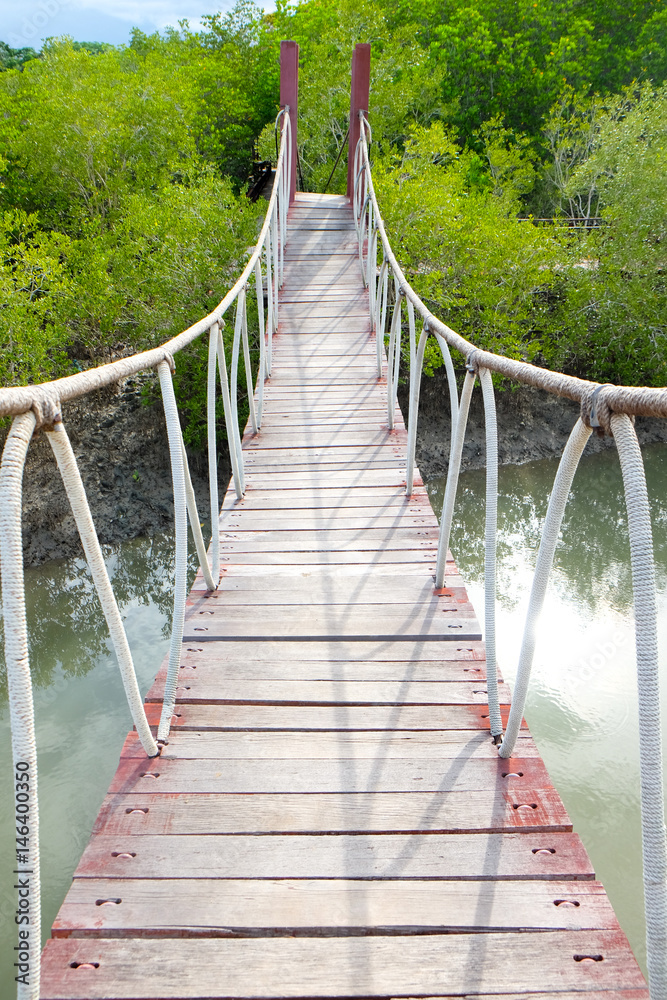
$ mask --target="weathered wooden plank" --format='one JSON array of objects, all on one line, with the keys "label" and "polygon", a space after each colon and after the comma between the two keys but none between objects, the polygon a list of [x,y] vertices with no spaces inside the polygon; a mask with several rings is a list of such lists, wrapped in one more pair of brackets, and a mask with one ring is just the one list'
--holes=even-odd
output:
[{"label": "weathered wooden plank", "polygon": [[[355,640],[414,640],[422,638],[436,639],[442,642],[456,642],[482,639],[478,619],[452,615],[444,624],[440,621],[397,621],[385,617],[367,618],[360,609],[353,612],[318,616],[312,612],[307,618],[299,608],[289,608],[281,617],[274,612],[271,617],[255,609],[243,607],[231,609],[223,618],[203,624],[201,620],[190,620],[186,622],[184,641],[223,641],[242,638],[246,643],[264,639],[298,639],[302,641],[350,639]],[[251,558],[247,553],[242,557]]]},{"label": "weathered wooden plank", "polygon": [[[428,637],[444,641],[459,641],[459,637],[481,639],[481,627],[470,611],[467,616],[464,608],[452,608],[450,613],[445,614],[443,609],[434,613],[427,608],[423,613],[406,605],[371,605],[348,608],[344,606],[312,607],[306,616],[301,605],[263,606],[259,609],[245,605],[224,608],[219,615],[197,612],[186,620],[184,635],[203,638],[236,636],[246,639],[265,637],[300,638],[362,638],[391,639]],[[393,616],[389,612],[391,606],[397,609]]]},{"label": "weathered wooden plank", "polygon": [[[366,428],[373,432],[388,431],[386,407],[366,408],[341,415],[340,410],[332,406],[319,408],[318,412],[304,411],[292,413],[275,400],[268,403],[264,411],[264,419],[267,423],[271,422],[275,427],[274,434],[293,435],[296,429],[304,433],[320,431],[323,435],[329,433],[333,428],[342,426],[355,432],[362,428]],[[247,440],[252,440],[254,436],[252,432],[248,432]]]},{"label": "weathered wooden plank", "polygon": [[[264,419],[275,423],[276,432],[284,432],[288,430],[287,420],[290,420],[290,428],[314,428],[318,426],[325,432],[333,425],[343,426],[355,430],[361,425],[373,430],[387,430],[387,406],[373,405],[372,401],[365,405],[346,408],[344,412],[334,403],[325,402],[311,408],[300,406],[293,411],[288,400],[277,397],[271,400],[265,400]],[[395,411],[395,422],[398,416],[399,411]],[[402,416],[398,427],[402,426]]]},{"label": "weathered wooden plank", "polygon": [[[281,358],[274,355],[273,361],[276,366],[276,373],[273,377],[279,378],[285,375],[304,375],[311,378],[316,374],[331,378],[338,378],[343,372],[348,371],[356,375],[360,372],[372,372],[377,375],[377,366],[369,345],[365,353],[358,353],[351,357],[333,342],[329,355],[325,354],[316,359],[309,354],[302,354],[296,346],[290,353],[290,357]],[[382,368],[386,375],[386,363],[382,362]]]},{"label": "weathered wooden plank", "polygon": [[[322,364],[324,359],[333,356],[345,358],[349,355],[358,360],[376,362],[376,349],[374,336],[369,332],[339,332],[310,334],[282,332],[274,335],[272,347],[273,362],[280,362],[279,367],[283,365],[292,366],[297,361],[308,360]],[[383,358],[382,364],[386,364]]]},{"label": "weathered wooden plank", "polygon": [[[428,515],[421,518],[404,510],[398,510],[393,515],[387,511],[368,517],[336,517],[336,512],[319,509],[267,511],[247,509],[242,518],[230,511],[219,522],[220,530],[240,532],[267,530],[297,530],[301,529],[362,530],[368,527],[417,527],[426,526],[435,527]],[[397,574],[392,581],[386,580],[383,585],[366,577],[359,577],[358,582],[364,582],[364,591],[370,594],[374,592],[381,601],[387,593],[388,586],[396,586],[396,592],[399,596],[405,589]],[[412,586],[409,590],[409,600],[415,600],[427,597],[429,582],[425,577],[421,586]],[[323,578],[311,582],[324,593],[330,583],[325,572]],[[341,596],[342,601],[352,596],[349,591]],[[257,587],[264,589],[261,581],[257,581]],[[397,596],[397,603],[404,599]]]},{"label": "weathered wooden plank", "polygon": [[[316,359],[312,354],[312,348],[309,344],[302,352],[298,342],[284,346],[280,353],[284,357],[274,355],[273,362],[276,367],[276,377],[286,374],[306,374],[311,375],[316,372],[328,374],[330,378],[346,370],[356,374],[362,371],[377,374],[377,365],[371,343],[367,342],[361,350],[356,351],[352,357],[346,348],[346,343],[336,339],[341,335],[335,334],[332,339],[326,338],[322,353]],[[383,360],[382,367],[382,374],[386,375],[387,366]]]},{"label": "weathered wooden plank", "polygon": [[[295,554],[306,552],[324,552],[337,553],[342,551],[363,552],[405,550],[423,551],[427,549],[432,553],[437,549],[437,534],[433,528],[426,527],[422,530],[407,528],[387,530],[381,527],[372,527],[362,531],[350,531],[343,529],[324,529],[317,531],[305,529],[298,531],[282,530],[258,532],[256,536],[246,533],[236,536],[230,532],[221,532],[221,552],[249,552],[286,551]],[[283,473],[276,471],[276,476]]]},{"label": "weathered wooden plank", "polygon": [[348,833],[352,834],[385,833],[427,834],[496,833],[529,830],[533,832],[569,832],[572,827],[558,794],[551,788],[508,790],[500,794],[494,790],[468,790],[464,792],[408,793],[312,793],[184,793],[180,794],[145,792],[140,782],[136,787],[108,796],[100,812],[95,829],[97,833],[142,835],[185,834],[274,834],[280,832],[292,834]]},{"label": "weathered wooden plank", "polygon": [[290,462],[287,458],[287,451],[277,453],[265,463],[257,459],[251,459],[246,462],[246,470],[270,474],[274,469],[278,471],[307,472],[314,468],[330,472],[344,472],[367,468],[371,468],[375,470],[394,469],[403,461],[403,457],[395,456],[379,457],[371,462],[364,463],[360,456],[353,458],[338,458],[326,455],[311,462],[306,459]]},{"label": "weathered wooden plank", "polygon": [[[285,261],[295,265],[305,261],[318,261],[326,258],[344,260],[349,256],[345,250],[331,253],[318,254],[311,249],[303,252],[293,251],[285,254]],[[282,287],[280,295],[280,302],[295,301],[303,301],[314,298],[316,294],[311,288],[300,288],[296,282],[293,286]],[[339,300],[344,299],[344,295],[335,287],[324,294]]]},{"label": "weathered wooden plank", "polygon": [[357,455],[352,448],[345,452],[339,452],[334,448],[312,449],[312,456],[307,454],[295,455],[291,461],[292,452],[290,448],[270,449],[249,453],[244,466],[247,471],[270,473],[274,469],[278,471],[309,471],[313,469],[320,471],[353,471],[363,468],[370,468],[374,470],[402,468],[404,460],[390,445],[384,446],[378,445],[376,455],[369,461],[364,462],[363,455]]},{"label": "weathered wooden plank", "polygon": [[367,565],[370,561],[374,567],[379,564],[414,566],[415,562],[421,562],[429,572],[435,572],[435,551],[420,551],[408,548],[391,550],[376,550],[370,560],[366,550],[362,551],[342,549],[328,553],[324,558],[321,553],[314,550],[296,552],[276,550],[228,553],[221,555],[222,568],[236,571],[241,566],[262,566],[262,573],[270,566],[291,567],[320,566],[324,560],[327,566],[348,565]]},{"label": "weathered wooden plank", "polygon": [[264,467],[268,469],[291,461],[296,465],[311,466],[318,470],[323,465],[332,463],[345,464],[352,468],[364,464],[370,468],[379,468],[378,463],[392,462],[396,468],[405,467],[405,461],[401,449],[390,440],[376,444],[372,451],[360,452],[343,441],[339,447],[334,442],[322,444],[307,444],[307,433],[305,443],[296,446],[284,440],[271,447],[269,442],[267,447],[261,447],[263,441],[259,442],[258,447],[247,451],[245,459],[245,467],[257,469]]},{"label": "weathered wooden plank", "polygon": [[537,833],[571,832],[572,826],[558,795],[553,788],[509,790],[501,794],[494,790],[439,793],[385,793],[381,795],[349,793],[268,794],[198,793],[147,793],[139,787],[106,797],[94,831],[108,836],[260,834],[407,834],[418,835],[476,833],[498,834],[522,830]]},{"label": "weathered wooden plank", "polygon": [[[466,750],[471,758],[498,761],[498,752],[487,732],[478,730],[464,731],[444,731],[436,733],[400,732],[360,733],[356,732],[330,733],[247,732],[243,733],[213,732],[203,737],[200,733],[175,731],[162,751],[161,759],[265,760],[366,759],[370,760],[409,759],[456,759]],[[146,764],[146,756],[136,732],[129,732],[121,753],[121,758],[136,758]],[[539,758],[539,753],[530,735],[520,735],[516,755],[520,758]],[[508,779],[508,788],[523,789],[525,777]],[[392,801],[384,797],[376,804],[379,810]],[[404,794],[400,801],[401,807],[409,809],[409,800]],[[509,793],[503,781],[503,794]],[[423,811],[423,802],[418,808]]]},{"label": "weathered wooden plank", "polygon": [[[162,880],[75,879],[53,927],[53,937],[108,937],[120,931],[137,937],[172,936],[183,930],[193,937],[307,936],[312,937],[398,933],[411,934],[487,931],[516,932],[555,930],[618,930],[618,923],[602,886],[598,882],[440,883],[413,881],[392,882],[337,880],[228,880],[222,894],[215,880],[173,879],[166,888]],[[166,889],[172,904],[168,908],[161,905]],[[98,900],[121,900],[104,905]]]},{"label": "weathered wooden plank", "polygon": [[362,334],[370,338],[370,327],[367,315],[360,313],[356,316],[345,316],[341,318],[334,316],[327,316],[319,318],[297,318],[281,317],[279,321],[277,337],[302,335],[305,340],[315,334],[329,337],[338,335],[347,336]]},{"label": "weathered wooden plank", "polygon": [[[302,388],[305,393],[313,393],[324,387],[340,395],[343,389],[348,395],[351,404],[355,404],[360,400],[358,394],[370,389],[370,394],[363,399],[362,413],[371,408],[368,403],[375,403],[372,409],[379,409],[379,399],[383,399],[386,413],[386,395],[382,388],[385,384],[387,369],[383,364],[381,378],[378,378],[376,368],[369,360],[368,364],[350,366],[332,365],[329,370],[300,363],[282,370],[279,375],[273,367],[271,381],[265,383],[265,391],[271,390],[276,394],[290,393],[296,396],[295,388]],[[341,412],[341,424],[344,424],[344,413]],[[343,355],[338,355],[338,360],[343,361]]]},{"label": "weathered wooden plank", "polygon": [[[365,507],[373,504],[384,510],[403,508],[420,512],[426,507],[430,508],[426,492],[421,484],[417,484],[412,497],[406,497],[405,486],[396,485],[359,488],[353,493],[343,487],[328,487],[309,494],[295,488],[290,493],[286,507],[291,511],[300,509],[325,510]],[[278,506],[283,507],[286,499],[284,490],[265,489],[249,492],[239,501],[231,490],[223,498],[222,511],[251,509],[258,510],[263,509],[268,510]]]},{"label": "weathered wooden plank", "polygon": [[[279,657],[271,661],[239,660],[233,655],[228,658],[220,654],[210,642],[201,645],[202,653],[191,653],[184,651],[191,647],[185,646],[180,669],[187,672],[180,677],[187,678],[187,684],[197,684],[196,691],[226,677],[252,681],[289,679],[309,682],[339,680],[400,683],[410,685],[426,683],[449,683],[473,680],[478,687],[480,681],[485,681],[485,662],[472,662],[463,658],[439,663],[358,663],[292,660]],[[154,701],[157,690],[161,692],[166,670],[166,663],[160,668],[153,686],[149,690],[145,700]],[[446,650],[454,644],[442,644]]]},{"label": "weathered wooden plank", "polygon": [[594,874],[582,843],[576,834],[560,832],[535,833],[529,831],[503,834],[463,833],[454,835],[434,833],[419,838],[401,834],[341,834],[334,836],[291,834],[266,836],[225,834],[197,835],[139,836],[94,834],[75,872],[75,878],[162,878],[178,871],[180,878],[375,878],[391,880],[422,878],[477,881],[555,879],[593,880]]},{"label": "weathered wooden plank", "polygon": [[383,379],[371,378],[365,384],[349,385],[342,385],[315,383],[309,384],[282,384],[267,382],[264,388],[264,394],[266,398],[288,399],[298,407],[299,401],[322,405],[327,404],[331,406],[338,405],[343,415],[348,411],[359,411],[363,412],[367,409],[378,409],[384,401],[386,406],[385,383]]},{"label": "weathered wooden plank", "polygon": [[460,643],[445,643],[428,639],[401,641],[347,641],[343,638],[334,641],[318,640],[306,642],[291,640],[259,640],[250,649],[246,642],[230,640],[220,647],[190,639],[185,640],[183,646],[183,663],[191,658],[200,662],[202,652],[211,663],[217,658],[230,664],[239,663],[272,663],[300,661],[319,661],[325,664],[377,664],[392,663],[401,665],[424,663],[439,664],[454,660],[470,660],[472,666],[477,666],[485,657],[483,645],[480,641]]},{"label": "weathered wooden plank", "polygon": [[[231,678],[205,681],[198,675],[179,684],[176,694],[178,704],[195,704],[203,701],[209,704],[300,704],[341,705],[484,705],[488,703],[487,687],[473,681],[459,682],[422,682],[415,684],[400,682],[380,682],[337,680],[306,681],[276,680],[252,680],[245,678],[237,681]],[[510,693],[507,685],[498,685],[501,703],[510,704]]]},{"label": "weathered wooden plank", "polygon": [[358,246],[355,234],[347,230],[337,231],[322,233],[314,232],[297,232],[291,233],[285,244],[285,250],[289,251],[305,247],[316,247],[321,250],[337,250],[354,251]]},{"label": "weathered wooden plank", "polygon": [[[379,470],[367,469],[346,473],[330,472],[315,470],[309,473],[274,472],[264,475],[259,472],[251,472],[246,478],[247,489],[256,490],[270,488],[274,490],[281,488],[301,491],[315,488],[319,491],[328,488],[344,489],[355,488],[365,488],[379,486],[405,488],[405,469],[389,470]],[[415,485],[423,485],[420,481]]]},{"label": "weathered wooden plank", "polygon": [[426,573],[401,576],[400,572],[386,573],[375,578],[358,567],[354,573],[337,573],[326,570],[319,574],[306,573],[292,574],[275,572],[269,580],[246,576],[226,576],[217,592],[191,593],[186,606],[201,610],[240,604],[275,604],[279,599],[282,604],[324,604],[328,605],[379,604],[429,606],[433,608],[449,606],[453,603],[468,605],[468,598],[459,576],[454,586],[450,580],[447,587],[435,591],[432,577]]},{"label": "weathered wooden plank", "polygon": [[[429,997],[447,997],[507,993],[515,998],[539,992],[556,991],[560,1000],[566,992],[601,991],[644,988],[643,978],[624,936],[617,931],[550,931],[521,935],[521,950],[516,949],[514,936],[504,933],[409,936],[398,947],[394,936],[310,939],[176,939],[166,949],[162,940],[82,939],[48,941],[44,954],[42,1000],[107,1000],[110,996],[132,1000],[180,1000],[196,998]],[[579,957],[591,955],[601,960],[586,960]]]},{"label": "weathered wooden plank", "polygon": [[[386,510],[371,513],[368,508],[361,508],[359,516],[339,516],[339,512],[319,508],[294,511],[283,509],[270,512],[246,508],[242,517],[230,511],[219,519],[220,530],[233,530],[237,532],[268,530],[330,529],[359,530],[374,526],[383,527],[419,527],[424,526],[437,527],[436,517],[425,514],[422,518],[399,507],[393,514]],[[402,581],[397,574],[392,581],[385,581],[382,586],[372,579],[365,578],[365,590],[381,595],[389,585],[396,588],[397,593],[403,592]],[[426,598],[429,584],[425,579],[419,588],[410,587],[410,599]],[[325,572],[324,579],[312,581],[319,589],[327,588],[330,583]],[[257,580],[257,586],[263,588],[262,582]],[[350,597],[349,590],[346,596]]]},{"label": "weathered wooden plank", "polygon": [[[361,554],[347,551],[332,553],[324,560],[313,553],[294,553],[291,560],[289,552],[277,552],[271,556],[266,553],[239,553],[238,558],[226,555],[222,560],[221,574],[230,574],[237,577],[259,572],[249,567],[262,565],[261,575],[276,573],[301,574],[305,572],[313,572],[312,567],[325,564],[327,571],[361,568],[369,565],[369,559],[360,558]],[[379,573],[404,571],[410,575],[418,573],[418,563],[422,563],[424,571],[432,576],[435,572],[435,557],[426,551],[410,560],[409,549],[386,552],[378,550],[370,561],[373,570]],[[458,571],[453,561],[447,560],[446,583],[451,579],[458,579]],[[199,575],[195,581],[197,589],[206,589],[199,586],[200,580]]]},{"label": "weathered wooden plank", "polygon": [[279,390],[297,387],[307,392],[317,390],[321,387],[331,390],[339,391],[344,388],[350,387],[351,391],[359,391],[368,387],[375,389],[378,382],[377,374],[369,368],[358,369],[356,374],[352,372],[337,374],[333,380],[330,373],[311,374],[307,371],[300,373],[295,371],[290,374],[272,375],[270,387],[274,393]]},{"label": "weathered wooden plank", "polygon": [[349,430],[341,420],[341,426],[324,431],[302,430],[297,436],[291,428],[278,431],[262,431],[243,442],[247,452],[246,461],[253,452],[271,451],[276,449],[287,450],[295,457],[317,457],[318,453],[351,454],[359,454],[367,460],[372,460],[380,448],[388,447],[400,453],[404,460],[404,450],[407,439],[407,432],[402,428],[386,429]]},{"label": "weathered wooden plank", "polygon": [[370,758],[290,759],[273,761],[245,758],[242,770],[215,759],[205,757],[197,760],[168,757],[148,761],[145,757],[134,760],[122,760],[109,792],[150,791],[185,794],[194,792],[247,794],[264,793],[304,794],[338,793],[342,795],[354,793],[454,792],[487,791],[494,793],[502,800],[503,790],[517,786],[522,790],[551,787],[548,775],[541,760],[533,758],[513,758],[511,763],[482,757],[465,759],[388,758],[379,769],[377,761]]},{"label": "weathered wooden plank", "polygon": [[369,310],[357,300],[356,296],[346,295],[344,304],[332,302],[327,299],[309,303],[285,303],[280,307],[279,329],[280,323],[294,319],[319,319],[328,317],[338,319],[351,316],[361,318],[370,324]]},{"label": "weathered wooden plank", "polygon": [[[488,712],[481,707],[455,706],[444,708],[429,706],[374,706],[370,707],[350,706],[339,708],[316,706],[267,706],[261,705],[245,706],[229,705],[197,706],[183,705],[177,707],[172,723],[175,729],[206,730],[240,730],[333,731],[350,730],[367,731],[392,729],[397,730],[427,730],[488,728]],[[159,714],[156,705],[148,704],[146,710],[150,723],[157,725]]]}]

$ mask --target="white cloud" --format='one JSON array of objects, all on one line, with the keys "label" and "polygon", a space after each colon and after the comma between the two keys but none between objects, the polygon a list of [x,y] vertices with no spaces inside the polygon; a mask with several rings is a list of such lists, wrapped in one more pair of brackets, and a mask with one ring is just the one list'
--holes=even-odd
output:
[{"label": "white cloud", "polygon": [[32,46],[39,49],[42,39],[67,33],[79,41],[106,41],[116,44],[128,41],[130,27],[136,26],[148,32],[178,24],[179,20],[188,19],[194,31],[201,26],[201,16],[231,9],[235,0],[219,0],[215,3],[208,0],[28,0],[20,5],[13,0],[0,0],[0,38],[14,47]]},{"label": "white cloud", "polygon": [[208,3],[203,0],[181,0],[177,3],[166,0],[108,0],[68,0],[72,6],[114,17],[126,21],[132,25],[140,25],[147,23],[161,27],[171,24],[176,24],[184,18],[196,22],[202,14],[214,13],[221,9],[229,9],[231,3]]}]

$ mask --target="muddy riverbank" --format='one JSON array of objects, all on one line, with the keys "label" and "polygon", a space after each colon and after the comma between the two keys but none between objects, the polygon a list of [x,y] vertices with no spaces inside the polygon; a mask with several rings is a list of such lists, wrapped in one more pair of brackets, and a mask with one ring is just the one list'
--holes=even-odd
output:
[{"label": "muddy riverbank", "polygon": [[[103,544],[154,535],[173,525],[173,501],[168,444],[161,403],[146,405],[144,394],[145,378],[138,376],[126,380],[121,386],[102,390],[63,405],[63,417],[79,466],[100,540]],[[25,565],[37,565],[51,559],[81,554],[82,550],[65,491],[49,444],[44,434],[37,434],[30,447],[23,482],[23,543]],[[209,519],[207,455],[191,453],[190,468],[201,520]],[[223,494],[230,476],[226,447],[219,447],[218,479]]]},{"label": "muddy riverbank", "polygon": [[[173,522],[173,501],[168,446],[161,404],[145,405],[143,375],[126,380],[120,387],[101,391],[64,405],[63,415],[79,464],[101,543],[114,543],[167,530]],[[46,437],[38,434],[30,449],[24,479],[24,510],[23,533],[25,564],[32,565],[81,553],[81,547],[62,483]],[[516,464],[560,454],[579,410],[575,403],[528,388],[497,393],[500,463]],[[417,461],[425,479],[446,473],[450,431],[449,404],[443,368],[422,382],[418,436]],[[463,456],[463,469],[484,467],[484,420],[481,393],[475,390]],[[207,455],[195,453],[189,455],[191,472],[202,521],[209,517]],[[667,441],[667,421],[637,421],[641,442]],[[220,494],[224,494],[230,473],[228,456],[223,445],[220,449],[218,475]],[[588,446],[593,452],[611,446],[611,441],[594,438]],[[400,399],[403,410],[407,414],[407,393],[402,386]]]}]

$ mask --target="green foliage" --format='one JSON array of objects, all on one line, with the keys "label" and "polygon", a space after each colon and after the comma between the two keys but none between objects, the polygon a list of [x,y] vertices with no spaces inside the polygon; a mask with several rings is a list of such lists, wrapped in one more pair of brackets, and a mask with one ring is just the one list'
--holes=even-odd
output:
[{"label": "green foliage", "polygon": [[20,68],[27,62],[38,57],[38,53],[30,47],[26,47],[19,49],[12,48],[4,42],[0,40],[0,72],[11,69]]},{"label": "green foliage", "polygon": [[571,364],[599,379],[661,385],[667,383],[667,249],[667,88],[644,87],[632,97],[626,93],[601,118],[591,154],[572,176],[568,190],[573,197],[595,185],[608,227],[588,238],[585,255],[592,265],[580,271],[571,295],[578,315],[586,319],[580,343],[570,343]]},{"label": "green foliage", "polygon": [[[543,349],[541,336],[549,290],[557,280],[556,266],[558,247],[550,233],[515,218],[517,192],[506,182],[496,187],[471,187],[468,176],[475,153],[460,152],[454,138],[439,122],[427,128],[415,127],[401,157],[388,157],[374,166],[375,184],[393,246],[408,278],[431,309],[460,334],[480,347],[530,361]],[[503,159],[505,174],[522,178],[517,187],[522,188],[525,166],[520,146],[516,154],[516,169]],[[498,140],[497,132],[491,128],[492,146],[489,156],[495,158]],[[438,366],[436,353],[429,355],[429,368]],[[510,152],[502,145],[504,155]]]},{"label": "green foliage", "polygon": [[[667,0],[507,0],[440,0],[281,0],[268,16],[250,0],[239,0],[230,12],[204,16],[198,32],[187,24],[148,36],[135,28],[128,47],[51,39],[41,53],[0,44],[0,374],[5,385],[50,378],[164,341],[209,311],[234,281],[256,236],[262,206],[252,207],[241,195],[257,138],[260,159],[274,159],[280,39],[293,38],[300,44],[299,147],[306,188],[321,191],[348,130],[351,50],[357,41],[372,44],[370,111],[376,187],[396,251],[410,279],[434,311],[472,342],[493,350],[608,381],[665,383],[667,141]],[[203,446],[206,345],[197,343],[179,357],[176,389],[191,445]],[[530,215],[592,219],[603,213],[606,227],[585,233],[533,225]],[[329,190],[345,190],[346,156],[342,156]],[[426,370],[438,365],[438,351],[428,349]],[[249,315],[251,335],[256,336],[256,317]]]},{"label": "green foliage", "polygon": [[75,232],[88,221],[97,220],[109,225],[121,214],[123,200],[131,190],[161,188],[168,180],[196,169],[196,148],[189,123],[194,111],[195,96],[186,70],[150,53],[139,59],[132,50],[111,49],[94,56],[66,41],[49,43],[40,59],[29,62],[22,73],[14,70],[0,76],[0,140],[7,161],[2,198],[5,207],[19,206],[30,212],[37,210],[44,225]]},{"label": "green foliage", "polygon": [[72,280],[63,261],[71,246],[71,241],[65,235],[39,232],[36,217],[17,212],[5,212],[0,221],[0,383],[4,385],[23,384],[67,371],[68,365],[63,346],[63,326],[58,314],[64,303],[71,296]]},{"label": "green foliage", "polygon": [[1,231],[0,378],[3,384],[18,384],[65,374],[115,355],[142,349],[164,341],[209,312],[237,278],[256,232],[258,210],[246,200],[238,204],[229,183],[210,174],[191,187],[166,187],[158,200],[139,192],[127,201],[125,217],[111,230],[91,231],[79,239],[39,229],[37,217],[20,211],[5,213]]}]

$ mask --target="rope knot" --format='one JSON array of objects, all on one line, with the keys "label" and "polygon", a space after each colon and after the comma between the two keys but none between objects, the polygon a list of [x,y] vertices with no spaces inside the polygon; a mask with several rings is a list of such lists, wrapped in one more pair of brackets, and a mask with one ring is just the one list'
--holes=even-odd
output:
[{"label": "rope knot", "polygon": [[599,437],[612,436],[611,419],[614,411],[610,407],[603,390],[607,388],[614,388],[612,384],[606,383],[597,386],[582,399],[581,406],[581,418],[583,423],[594,430]]},{"label": "rope knot", "polygon": [[480,353],[479,350],[475,349],[467,356],[466,361],[466,369],[469,373],[474,375],[478,374],[479,368],[479,364],[477,360],[477,355]]},{"label": "rope knot", "polygon": [[36,433],[43,429],[52,430],[54,425],[62,421],[62,416],[59,398],[44,393],[34,400],[31,408],[35,415],[36,421],[34,433]]},{"label": "rope knot", "polygon": [[175,375],[176,369],[174,358],[172,354],[165,351],[163,360],[168,364],[172,375]]}]

